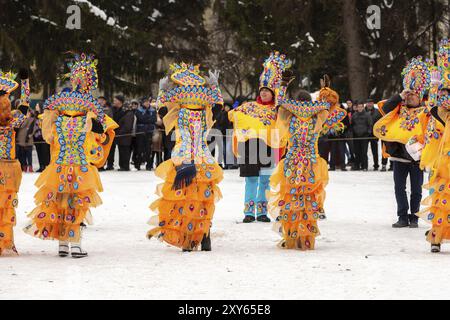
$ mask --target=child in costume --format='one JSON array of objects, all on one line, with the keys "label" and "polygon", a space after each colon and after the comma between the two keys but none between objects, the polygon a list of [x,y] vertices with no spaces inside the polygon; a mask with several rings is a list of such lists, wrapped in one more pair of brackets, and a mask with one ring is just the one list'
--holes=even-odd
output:
[{"label": "child in costume", "polygon": [[[422,187],[424,179],[423,172],[420,167],[419,159],[412,158],[406,149],[406,145],[412,137],[421,135],[429,123],[429,113],[423,102],[425,94],[429,91],[431,82],[431,70],[432,64],[428,61],[424,61],[419,57],[411,60],[402,73],[404,91],[388,100],[379,104],[379,109],[384,117],[374,125],[374,133],[376,137],[385,142],[386,153],[393,163],[395,190],[397,205],[398,222],[393,224],[393,228],[418,228],[418,219],[416,215],[419,211],[422,198]],[[406,182],[409,175],[411,183],[411,198],[409,202],[406,190]]]},{"label": "child in costume", "polygon": [[278,52],[273,52],[264,64],[264,70],[260,77],[260,93],[256,101],[247,102],[229,113],[229,120],[234,124],[233,151],[239,159],[240,176],[245,178],[245,196],[244,223],[260,222],[270,222],[268,215],[268,202],[265,194],[269,189],[269,180],[272,173],[273,159],[280,152],[276,132],[277,107],[275,103],[275,99],[279,89],[283,73],[291,66],[291,62],[283,55]]},{"label": "child in costume", "polygon": [[173,246],[178,247],[188,252],[196,250],[211,251],[211,244],[210,231],[216,203],[222,196],[217,185],[223,178],[222,170],[210,153],[207,142],[207,134],[213,123],[212,107],[217,104],[224,104],[218,82],[219,73],[209,72],[209,77],[202,76],[199,67],[182,63],[172,65],[170,71],[170,78],[163,78],[160,83],[160,91],[157,102],[159,107],[166,106],[169,112],[163,119],[167,135],[175,127],[176,137],[176,145],[172,153],[172,158],[159,166],[155,174],[166,182],[157,187],[157,193],[160,198],[151,205],[151,209],[159,214],[150,220],[150,224],[158,226],[148,232],[147,237],[150,239],[155,237]]},{"label": "child in costume", "polygon": [[97,61],[93,57],[84,54],[75,56],[75,61],[69,64],[72,90],[66,90],[47,99],[44,105],[44,114],[42,123],[44,140],[51,145],[51,163],[40,176],[36,183],[39,190],[35,196],[37,206],[29,216],[32,221],[24,230],[30,235],[45,240],[59,240],[59,255],[66,258],[69,254],[69,249],[73,258],[82,258],[87,256],[87,252],[81,247],[81,226],[84,222],[91,223],[90,208],[96,207],[102,203],[98,193],[104,191],[102,186],[97,168],[104,167],[114,136],[114,129],[118,127],[112,120],[105,115],[102,108],[92,95],[92,91],[98,88]]},{"label": "child in costume", "polygon": [[346,116],[346,112],[339,107],[339,95],[330,88],[330,79],[326,76],[317,102],[288,100],[285,96],[287,86],[285,82],[276,102],[280,107],[277,123],[277,127],[280,131],[280,138],[288,137],[288,151],[285,158],[281,161],[271,179],[271,199],[270,208],[273,215],[276,220],[275,231],[280,233],[283,238],[279,246],[287,249],[314,250],[316,237],[320,235],[317,221],[326,218],[324,211],[325,188],[328,183],[328,167],[326,161],[320,157],[318,147],[319,135],[340,132],[344,130],[342,122]]},{"label": "child in costume", "polygon": [[12,92],[18,87],[18,83],[14,81],[15,77],[12,73],[4,73],[0,71],[0,256],[4,254],[17,253],[14,242],[13,229],[16,223],[16,219],[15,210],[18,204],[18,199],[17,195],[21,183],[22,175],[22,169],[18,160],[16,160],[15,135],[16,137],[15,129],[19,128],[25,119],[21,112],[16,110],[12,112],[9,97]]},{"label": "child in costume", "polygon": [[450,210],[448,202],[450,201],[449,191],[450,181],[450,169],[449,165],[450,145],[449,118],[450,110],[450,42],[445,38],[440,44],[438,55],[438,70],[433,70],[431,84],[430,97],[427,105],[431,116],[424,135],[422,136],[414,136],[409,143],[410,154],[421,156],[421,167],[430,171],[430,176],[429,183],[423,186],[430,191],[430,196],[422,202],[427,207],[417,215],[428,223],[432,224],[432,229],[427,232],[427,239],[431,244],[431,252],[436,253],[441,252],[441,244],[445,241],[450,240]]}]

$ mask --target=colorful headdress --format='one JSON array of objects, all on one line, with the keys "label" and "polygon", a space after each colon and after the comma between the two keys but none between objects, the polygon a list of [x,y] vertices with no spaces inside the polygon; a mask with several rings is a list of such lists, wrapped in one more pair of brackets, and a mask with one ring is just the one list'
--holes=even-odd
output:
[{"label": "colorful headdress", "polygon": [[280,87],[282,80],[283,72],[290,68],[292,64],[291,62],[285,55],[278,52],[273,52],[263,65],[264,66],[264,70],[260,77],[260,90],[264,88],[271,89],[269,90],[274,91]]},{"label": "colorful headdress", "polygon": [[1,71],[0,72],[0,95],[4,94],[8,94],[8,95],[12,92],[18,87],[18,83],[15,81],[16,75],[11,72],[6,73]]},{"label": "colorful headdress", "polygon": [[443,87],[444,88],[450,88],[450,43],[449,39],[443,39],[440,43],[438,54],[438,67],[442,77]]},{"label": "colorful headdress", "polygon": [[326,102],[329,103],[332,109],[337,106],[338,106],[340,97],[339,98],[339,94],[335,91],[331,89],[331,80],[329,76],[325,75],[323,79],[321,79],[321,89],[320,91],[318,100],[322,102]]},{"label": "colorful headdress", "polygon": [[93,55],[87,55],[83,53],[80,55],[76,54],[73,62],[68,63],[68,67],[70,68],[71,72],[65,76],[69,77],[73,88],[73,90],[85,93],[98,89],[98,79],[97,68],[98,60],[95,60]]},{"label": "colorful headdress", "polygon": [[170,70],[172,73],[170,77],[172,81],[178,85],[183,86],[202,86],[206,84],[206,79],[200,75],[200,69],[198,65],[196,66],[190,64],[182,63],[180,64],[173,64],[170,66]]},{"label": "colorful headdress", "polygon": [[29,107],[30,105],[30,83],[29,78],[28,71],[24,69],[20,70],[19,74],[21,81],[21,94],[20,103],[22,106],[26,106]]},{"label": "colorful headdress", "polygon": [[429,60],[423,61],[422,57],[418,57],[412,59],[404,69],[402,73],[403,79],[403,85],[404,89],[408,89],[412,91],[418,95],[421,100],[429,90],[431,85],[431,71],[433,67],[433,63]]}]

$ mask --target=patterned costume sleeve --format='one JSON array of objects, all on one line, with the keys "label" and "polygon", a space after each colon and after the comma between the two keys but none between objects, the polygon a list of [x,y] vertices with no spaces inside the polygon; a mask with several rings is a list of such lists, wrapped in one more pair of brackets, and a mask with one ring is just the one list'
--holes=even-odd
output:
[{"label": "patterned costume sleeve", "polygon": [[339,133],[345,130],[345,125],[344,127],[343,121],[348,113],[346,111],[338,107],[331,111],[328,117],[323,126],[322,135],[325,135]]},{"label": "patterned costume sleeve", "polygon": [[25,117],[20,111],[16,110],[15,109],[12,113],[12,117],[11,126],[14,128],[20,128],[24,122],[26,118]]}]

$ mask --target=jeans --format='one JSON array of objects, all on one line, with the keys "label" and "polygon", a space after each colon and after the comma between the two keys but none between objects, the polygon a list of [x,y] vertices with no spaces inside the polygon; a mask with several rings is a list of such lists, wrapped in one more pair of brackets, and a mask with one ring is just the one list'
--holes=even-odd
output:
[{"label": "jeans", "polygon": [[262,175],[258,177],[247,177],[245,185],[245,207],[244,214],[247,216],[255,216],[255,210],[258,217],[262,216],[266,216],[268,214],[267,207],[267,202],[266,193],[270,188],[269,184],[270,182],[270,176],[266,175]]},{"label": "jeans", "polygon": [[[413,216],[420,211],[420,206],[422,198],[422,187],[424,180],[424,174],[419,165],[414,163],[405,163],[394,161],[393,164],[394,173],[395,193],[398,208],[397,213],[399,217],[407,217],[410,209]],[[411,186],[411,198],[409,202],[408,199],[406,188],[408,174],[410,176]]]}]

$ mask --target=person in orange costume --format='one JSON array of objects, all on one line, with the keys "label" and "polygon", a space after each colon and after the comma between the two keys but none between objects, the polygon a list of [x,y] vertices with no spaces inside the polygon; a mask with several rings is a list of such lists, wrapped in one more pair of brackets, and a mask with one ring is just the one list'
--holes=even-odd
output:
[{"label": "person in orange costume", "polygon": [[245,178],[244,223],[252,223],[256,221],[267,223],[272,222],[268,216],[268,202],[265,194],[269,189],[269,182],[274,166],[281,152],[275,128],[278,109],[275,102],[284,72],[290,68],[291,62],[286,56],[274,51],[264,63],[264,70],[260,77],[260,85],[259,94],[256,101],[247,102],[227,114],[234,127],[233,142],[233,151],[239,160],[240,176]]},{"label": "person in orange costume", "polygon": [[215,209],[215,203],[222,197],[218,185],[223,178],[223,172],[211,154],[207,142],[207,135],[213,124],[212,106],[224,103],[218,82],[219,76],[218,72],[209,72],[209,77],[203,76],[198,66],[183,63],[171,65],[169,77],[161,79],[158,100],[158,106],[167,106],[169,112],[163,119],[167,135],[175,128],[176,138],[176,144],[172,154],[172,158],[159,166],[156,171],[156,175],[164,180],[163,184],[159,185],[157,189],[158,200],[151,205],[151,209],[159,215],[151,218],[150,225],[156,226],[146,234],[149,239],[155,238],[188,252],[199,250],[206,251],[212,251],[210,230]]},{"label": "person in orange costume", "polygon": [[288,249],[314,250],[316,239],[320,234],[317,221],[326,218],[324,209],[325,193],[325,188],[328,183],[328,167],[326,161],[319,156],[318,143],[320,135],[345,130],[342,122],[346,116],[346,112],[339,107],[339,95],[331,88],[330,79],[326,76],[322,83],[322,88],[317,102],[305,101],[298,101],[286,99],[287,83],[284,79],[276,104],[280,106],[277,123],[277,127],[280,131],[280,139],[288,138],[288,150],[285,158],[280,163],[271,178],[270,211],[276,220],[275,229],[283,238],[280,243],[280,247]]},{"label": "person in orange costume", "polygon": [[[426,129],[430,118],[423,98],[430,88],[431,80],[431,70],[432,64],[428,61],[423,61],[420,56],[411,60],[402,72],[403,78],[403,92],[386,101],[379,104],[379,109],[383,116],[374,126],[374,135],[385,142],[386,152],[393,162],[395,191],[397,206],[398,223],[393,224],[393,228],[418,228],[418,219],[416,215],[420,210],[420,205],[422,198],[422,187],[424,179],[423,172],[420,167],[419,159],[413,159],[406,149],[406,145],[412,137],[421,135]],[[406,183],[409,175],[411,183],[411,198],[409,201],[406,191]]]},{"label": "person in orange costume", "polygon": [[92,91],[98,87],[97,62],[92,56],[82,55],[75,55],[74,62],[69,63],[72,89],[65,90],[47,99],[44,105],[44,114],[42,122],[42,129],[44,138],[51,147],[51,163],[39,177],[36,183],[39,190],[35,196],[36,207],[29,216],[31,220],[30,224],[25,228],[25,233],[43,240],[59,240],[59,256],[66,257],[71,254],[73,258],[83,258],[88,255],[81,245],[81,227],[84,222],[91,223],[90,208],[99,206],[102,202],[97,192],[102,192],[103,188],[97,168],[104,167],[114,136],[114,131],[117,127],[116,123],[104,114],[103,109],[92,95]]},{"label": "person in orange costume", "polygon": [[15,129],[19,128],[25,119],[22,113],[16,110],[11,112],[11,104],[9,98],[10,94],[18,87],[18,83],[14,81],[15,76],[11,72],[5,73],[0,71],[0,256],[6,254],[17,253],[14,241],[13,227],[16,225],[16,215],[15,210],[18,204],[18,199],[17,195],[21,183],[22,175],[22,169],[20,164],[16,158],[15,145]]}]

